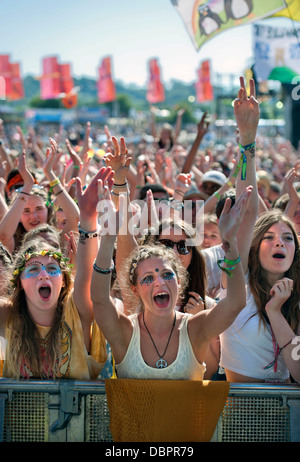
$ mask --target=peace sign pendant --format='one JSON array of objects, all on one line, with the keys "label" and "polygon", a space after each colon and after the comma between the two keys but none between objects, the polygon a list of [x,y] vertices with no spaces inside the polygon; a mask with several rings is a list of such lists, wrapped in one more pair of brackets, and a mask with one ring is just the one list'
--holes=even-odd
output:
[{"label": "peace sign pendant", "polygon": [[162,368],[166,368],[168,364],[167,363],[165,360],[166,359],[160,358],[159,359],[156,363],[156,368],[160,369]]}]

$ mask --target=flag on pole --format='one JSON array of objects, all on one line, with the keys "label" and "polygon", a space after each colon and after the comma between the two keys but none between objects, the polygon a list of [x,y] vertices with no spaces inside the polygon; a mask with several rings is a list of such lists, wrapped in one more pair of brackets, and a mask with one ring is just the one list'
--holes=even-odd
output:
[{"label": "flag on pole", "polygon": [[157,59],[150,59],[148,64],[149,66],[149,75],[148,88],[146,96],[147,101],[151,104],[162,102],[165,100],[165,96],[164,87],[160,77],[160,68]]},{"label": "flag on pole", "polygon": [[23,82],[22,78],[20,74],[20,63],[11,63],[9,55],[0,55],[0,76],[4,82],[4,90],[5,92],[4,99],[11,100],[19,100],[24,98],[24,93]]},{"label": "flag on pole", "polygon": [[300,0],[286,0],[286,8],[283,9],[277,12],[272,16],[276,17],[286,17],[291,19],[295,21],[300,21]]},{"label": "flag on pole", "polygon": [[58,62],[57,57],[53,56],[54,57],[44,57],[42,61],[43,70],[43,74],[40,78],[41,99],[44,100],[57,98],[61,92],[60,71],[60,66]]},{"label": "flag on pole", "polygon": [[196,87],[196,99],[199,103],[200,102],[212,101],[214,97],[213,92],[213,88],[211,84],[210,73],[210,61],[206,60],[201,63],[201,65],[197,71],[198,76],[198,80],[195,85]]},{"label": "flag on pole", "polygon": [[111,57],[106,57],[102,59],[101,64],[99,68],[99,76],[97,84],[98,94],[98,103],[104,103],[114,101],[116,98],[116,92],[115,85],[113,81],[112,74]]},{"label": "flag on pole", "polygon": [[9,94],[8,95],[8,99],[13,100],[19,100],[24,98],[24,92],[23,81],[20,72],[20,64],[18,63],[10,63],[11,79],[11,90]]},{"label": "flag on pole", "polygon": [[266,1],[258,0],[237,0],[233,1],[225,0],[170,0],[178,12],[182,19],[189,35],[197,51],[208,40],[214,37],[219,33],[240,25],[247,24],[270,16],[286,7],[284,0],[270,0]]}]

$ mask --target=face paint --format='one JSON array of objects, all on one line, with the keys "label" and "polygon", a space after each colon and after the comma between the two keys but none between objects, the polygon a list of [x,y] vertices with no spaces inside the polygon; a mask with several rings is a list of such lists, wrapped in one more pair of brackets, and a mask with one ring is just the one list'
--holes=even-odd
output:
[{"label": "face paint", "polygon": [[33,278],[38,277],[42,270],[45,270],[48,274],[50,276],[56,277],[62,274],[62,272],[60,266],[55,263],[49,263],[46,265],[44,265],[40,262],[36,261],[31,263],[27,266],[25,268],[21,276],[23,279],[28,278]]},{"label": "face paint", "polygon": [[[151,275],[147,275],[147,276],[139,281],[140,285],[146,285],[148,286],[153,283],[154,279],[155,278]],[[169,271],[167,272],[166,272],[162,275],[162,279],[165,281],[169,281],[173,279],[174,279],[175,275],[173,272]],[[155,271],[157,272],[160,270],[156,268]]]}]

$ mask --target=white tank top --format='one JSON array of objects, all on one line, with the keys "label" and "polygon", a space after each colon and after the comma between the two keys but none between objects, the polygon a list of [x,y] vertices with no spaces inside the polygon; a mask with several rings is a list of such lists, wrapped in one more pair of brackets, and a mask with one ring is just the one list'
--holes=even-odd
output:
[{"label": "white tank top", "polygon": [[[266,369],[263,368],[273,361],[275,357],[272,335],[270,326],[264,327],[263,323],[259,323],[259,317],[257,313],[257,307],[248,283],[248,273],[246,277],[247,302],[245,307],[239,314],[229,328],[220,335],[221,349],[221,356],[220,365],[225,369],[250,377],[267,381],[286,381],[289,377],[289,373],[281,353],[279,356],[277,364],[277,371],[275,372],[273,367]],[[223,298],[226,291],[223,290],[220,298]]]},{"label": "white tank top", "polygon": [[190,314],[185,314],[182,318],[179,328],[179,346],[177,356],[173,363],[163,369],[158,369],[148,366],[145,362],[142,356],[140,346],[140,330],[138,318],[138,314],[129,315],[133,328],[133,333],[125,356],[121,362],[116,367],[118,378],[145,379],[161,379],[184,380],[202,380],[206,369],[206,365],[198,362],[194,354],[187,330],[187,324]]}]

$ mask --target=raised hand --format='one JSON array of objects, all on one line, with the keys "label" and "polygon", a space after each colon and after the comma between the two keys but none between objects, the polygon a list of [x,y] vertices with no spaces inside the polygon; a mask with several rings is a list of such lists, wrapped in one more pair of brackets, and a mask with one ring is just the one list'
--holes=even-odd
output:
[{"label": "raised hand", "polygon": [[24,185],[22,189],[24,190],[28,188],[28,192],[29,192],[34,184],[34,179],[27,167],[26,158],[26,151],[24,148],[22,152],[19,156],[18,159],[18,170],[23,179],[24,183]]},{"label": "raised hand", "polygon": [[234,239],[236,239],[236,235],[239,227],[243,220],[244,216],[246,212],[247,204],[249,200],[253,187],[249,185],[244,191],[240,197],[236,202],[232,208],[231,205],[231,199],[227,198],[224,205],[222,213],[220,217],[218,224],[223,243],[230,243]]},{"label": "raised hand", "polygon": [[122,136],[120,139],[120,145],[116,137],[112,136],[111,138],[113,145],[113,152],[107,152],[104,159],[107,167],[110,166],[114,170],[115,174],[115,182],[119,184],[123,184],[127,181],[128,169],[129,169],[132,158],[128,156],[128,152],[126,146],[125,140]]},{"label": "raised hand", "polygon": [[255,90],[255,84],[253,79],[250,79],[250,96],[248,99],[243,76],[240,78],[240,89],[237,97],[234,101],[234,113],[238,128],[239,132],[239,137],[241,145],[244,146],[251,143],[255,140],[260,114],[259,105],[256,99]]},{"label": "raised hand", "polygon": [[90,182],[86,189],[82,192],[82,184],[81,179],[77,177],[76,180],[77,194],[76,194],[78,206],[80,210],[80,220],[84,219],[97,218],[97,205],[99,201],[98,183],[101,182],[107,181],[108,187],[111,188],[114,180],[114,173],[110,167],[102,167]]}]

